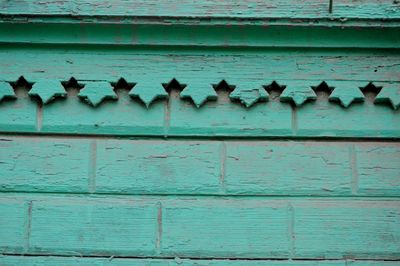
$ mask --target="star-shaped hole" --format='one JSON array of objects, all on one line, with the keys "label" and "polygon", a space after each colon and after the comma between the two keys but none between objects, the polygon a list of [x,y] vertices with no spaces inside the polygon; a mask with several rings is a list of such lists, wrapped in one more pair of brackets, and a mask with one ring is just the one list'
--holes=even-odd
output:
[{"label": "star-shaped hole", "polygon": [[318,100],[328,100],[330,96],[334,89],[333,87],[328,86],[328,84],[324,81],[319,84],[319,85],[315,87],[313,86],[312,88],[316,94]]},{"label": "star-shaped hole", "polygon": [[61,82],[67,92],[67,95],[70,96],[76,96],[80,93],[79,92],[84,86],[83,84],[79,83],[78,82],[74,77],[72,77],[67,81],[65,81]]},{"label": "star-shaped hole", "polygon": [[366,99],[370,102],[374,102],[376,97],[379,93],[381,91],[382,87],[378,86],[376,86],[371,82],[364,87],[360,88]]},{"label": "star-shaped hole", "polygon": [[19,97],[28,97],[28,93],[31,89],[34,83],[33,82],[29,82],[22,76],[21,76],[14,82],[10,82],[10,84],[13,88],[16,96]]},{"label": "star-shaped hole", "polygon": [[213,87],[217,94],[218,100],[220,100],[224,102],[226,102],[230,101],[229,95],[235,90],[236,86],[228,84],[226,80],[222,80],[217,84],[213,84]]},{"label": "star-shaped hole", "polygon": [[112,82],[111,84],[114,88],[114,90],[118,97],[120,97],[124,95],[128,95],[129,93],[135,85],[135,83],[128,83],[124,78],[120,78],[117,82]]},{"label": "star-shaped hole", "polygon": [[280,85],[275,81],[274,80],[271,84],[264,86],[265,90],[268,92],[269,96],[269,100],[272,101],[279,101],[280,96],[285,88],[285,86]]},{"label": "star-shaped hole", "polygon": [[179,82],[174,78],[170,81],[170,82],[162,84],[164,88],[167,92],[169,94],[180,94],[180,93],[186,86],[186,84],[182,84]]}]

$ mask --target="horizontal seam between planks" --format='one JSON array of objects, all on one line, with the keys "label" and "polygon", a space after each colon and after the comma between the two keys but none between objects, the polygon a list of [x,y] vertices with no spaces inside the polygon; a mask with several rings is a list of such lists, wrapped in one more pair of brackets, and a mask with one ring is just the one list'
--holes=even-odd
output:
[{"label": "horizontal seam between planks", "polygon": [[[233,260],[242,261],[240,260],[249,261],[264,261],[262,260],[271,261],[333,261],[394,261],[400,261],[400,257],[398,258],[380,258],[374,259],[352,258],[327,258],[323,259],[319,258],[297,258],[289,259],[285,257],[279,258],[272,258],[268,257],[260,258],[242,257],[238,258],[226,257],[200,257],[182,256],[178,259],[203,260]],[[36,254],[14,253],[0,253],[0,258],[1,260],[1,255],[12,256],[37,257],[43,257],[48,256],[66,258],[72,257],[73,258],[90,258],[125,259],[169,259],[174,260],[178,257],[174,256],[122,256],[92,255],[82,255],[78,256],[70,255],[64,255],[49,253]]]},{"label": "horizontal seam between planks", "polygon": [[400,142],[400,136],[392,137],[366,137],[352,136],[348,137],[318,136],[254,136],[248,135],[244,136],[222,135],[218,136],[206,135],[170,135],[166,136],[162,134],[154,135],[117,134],[88,134],[56,133],[30,132],[10,132],[0,131],[0,141],[9,141],[5,138],[13,137],[14,138],[43,138],[43,137],[59,139],[63,138],[72,139],[111,139],[140,140],[156,140],[171,141],[178,140],[191,141],[189,140],[198,141],[232,141],[243,140],[251,142],[258,141],[284,141],[288,140],[295,141],[318,142],[330,142],[334,143],[341,142],[360,142],[364,143],[371,142],[381,142],[385,143]]}]

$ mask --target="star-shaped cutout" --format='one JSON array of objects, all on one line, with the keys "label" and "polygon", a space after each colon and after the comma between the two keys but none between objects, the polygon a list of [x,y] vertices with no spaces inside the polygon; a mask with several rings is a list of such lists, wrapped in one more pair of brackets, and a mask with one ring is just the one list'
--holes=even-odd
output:
[{"label": "star-shaped cutout", "polygon": [[132,98],[138,98],[146,105],[147,109],[151,104],[153,102],[157,99],[163,99],[168,97],[168,95],[166,91],[163,87],[161,82],[154,82],[159,79],[151,78],[147,78],[142,81],[143,82],[138,82],[133,89],[129,94]]},{"label": "star-shaped cutout", "polygon": [[296,106],[300,106],[309,100],[315,100],[317,97],[316,93],[312,90],[311,86],[306,85],[305,86],[304,81],[289,81],[291,82],[286,82],[286,88],[285,88],[280,96],[280,100],[284,102],[294,102]]},{"label": "star-shaped cutout", "polygon": [[267,101],[268,99],[268,95],[267,91],[261,86],[255,85],[252,86],[248,85],[246,86],[252,88],[250,89],[246,89],[238,87],[230,94],[230,98],[234,100],[238,100],[247,108],[251,106],[257,102],[263,101]]},{"label": "star-shaped cutout", "polygon": [[79,97],[84,99],[90,104],[93,106],[97,106],[98,105],[106,99],[112,99],[116,100],[117,96],[113,90],[113,88],[109,82],[101,81],[97,81],[99,82],[86,82],[84,88],[80,91],[78,95]]},{"label": "star-shaped cutout", "polygon": [[66,97],[67,94],[64,88],[59,80],[42,80],[35,82],[32,88],[29,92],[29,95],[39,97],[42,101],[45,104],[49,103],[57,97]]},{"label": "star-shaped cutout", "polygon": [[16,98],[16,96],[12,87],[8,82],[0,81],[0,103],[3,99],[7,99],[7,98],[11,99]]},{"label": "star-shaped cutout", "polygon": [[398,84],[385,84],[380,92],[376,97],[375,99],[375,103],[390,103],[392,107],[396,110],[400,107],[400,85]]},{"label": "star-shaped cutout", "polygon": [[187,83],[190,84],[182,91],[180,95],[182,99],[191,99],[197,108],[201,107],[204,103],[210,100],[215,100],[217,99],[217,95],[216,91],[212,88],[211,82],[204,82],[204,80],[191,80],[193,81]]},{"label": "star-shaped cutout", "polygon": [[334,87],[334,89],[329,98],[330,101],[339,102],[342,106],[346,108],[350,106],[353,102],[363,102],[365,97],[357,85],[357,83],[353,81],[333,81],[328,83]]}]

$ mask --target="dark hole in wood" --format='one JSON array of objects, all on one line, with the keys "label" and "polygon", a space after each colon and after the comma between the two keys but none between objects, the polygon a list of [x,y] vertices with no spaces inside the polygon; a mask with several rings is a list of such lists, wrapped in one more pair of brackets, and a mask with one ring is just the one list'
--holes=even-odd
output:
[{"label": "dark hole in wood", "polygon": [[334,88],[333,87],[329,87],[327,83],[324,80],[321,84],[315,87],[312,87],[312,88],[316,94],[317,95],[317,99],[322,100],[328,100],[330,95],[332,92]]},{"label": "dark hole in wood", "polygon": [[229,102],[230,100],[229,95],[234,91],[235,87],[236,86],[230,85],[224,80],[223,80],[217,84],[213,84],[213,87],[216,92],[218,96],[218,101],[221,102]]},{"label": "dark hole in wood", "polygon": [[20,76],[17,81],[13,82],[10,82],[10,84],[13,88],[16,96],[19,97],[28,97],[28,92],[31,90],[33,83],[29,83],[23,76]]},{"label": "dark hole in wood", "polygon": [[179,95],[182,90],[186,87],[186,84],[182,84],[178,82],[174,77],[169,83],[164,83],[162,84],[165,90],[170,94]]},{"label": "dark hole in wood", "polygon": [[376,97],[379,93],[381,91],[382,87],[379,87],[375,86],[371,81],[368,85],[362,88],[360,88],[365,97],[365,99],[371,102],[375,102],[374,101]]},{"label": "dark hole in wood", "polygon": [[64,87],[66,91],[68,96],[77,96],[79,92],[79,91],[85,86],[77,82],[77,80],[73,77],[72,77],[67,81],[65,81],[61,82]]},{"label": "dark hole in wood", "polygon": [[272,101],[279,101],[280,96],[285,88],[285,86],[282,86],[277,83],[278,82],[273,81],[270,85],[264,86],[265,90],[267,91],[269,95],[269,99]]},{"label": "dark hole in wood", "polygon": [[111,84],[114,88],[115,93],[119,96],[126,95],[131,91],[135,84],[136,83],[128,83],[124,78],[120,78],[116,83],[111,83]]}]

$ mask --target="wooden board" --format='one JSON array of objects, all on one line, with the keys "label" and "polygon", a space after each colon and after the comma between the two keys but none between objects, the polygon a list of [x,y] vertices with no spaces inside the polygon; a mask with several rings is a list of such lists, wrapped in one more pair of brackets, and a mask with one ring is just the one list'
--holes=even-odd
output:
[{"label": "wooden board", "polygon": [[400,144],[391,142],[381,142],[273,141],[234,141],[130,140],[118,140],[89,138],[23,137],[2,136],[0,142],[1,181],[0,179],[0,191],[30,192],[93,193],[144,195],[162,194],[219,195],[273,195],[346,196],[400,196]]},{"label": "wooden board", "polygon": [[[1,248],[2,252],[16,254],[40,254],[97,256],[162,257],[228,258],[322,258],[341,259],[345,258],[362,259],[397,259],[400,252],[398,223],[400,218],[400,206],[398,200],[385,198],[363,199],[340,198],[332,199],[310,198],[306,199],[298,198],[186,197],[134,197],[45,195],[31,194],[1,194],[1,213],[11,213],[9,201],[20,201],[30,205],[29,210],[22,215],[2,215],[2,223],[14,225],[8,227],[5,242]],[[19,233],[24,223],[28,223],[27,235]],[[25,237],[28,237],[28,245],[23,253]],[[15,246],[7,246],[11,238],[14,239]]]}]

